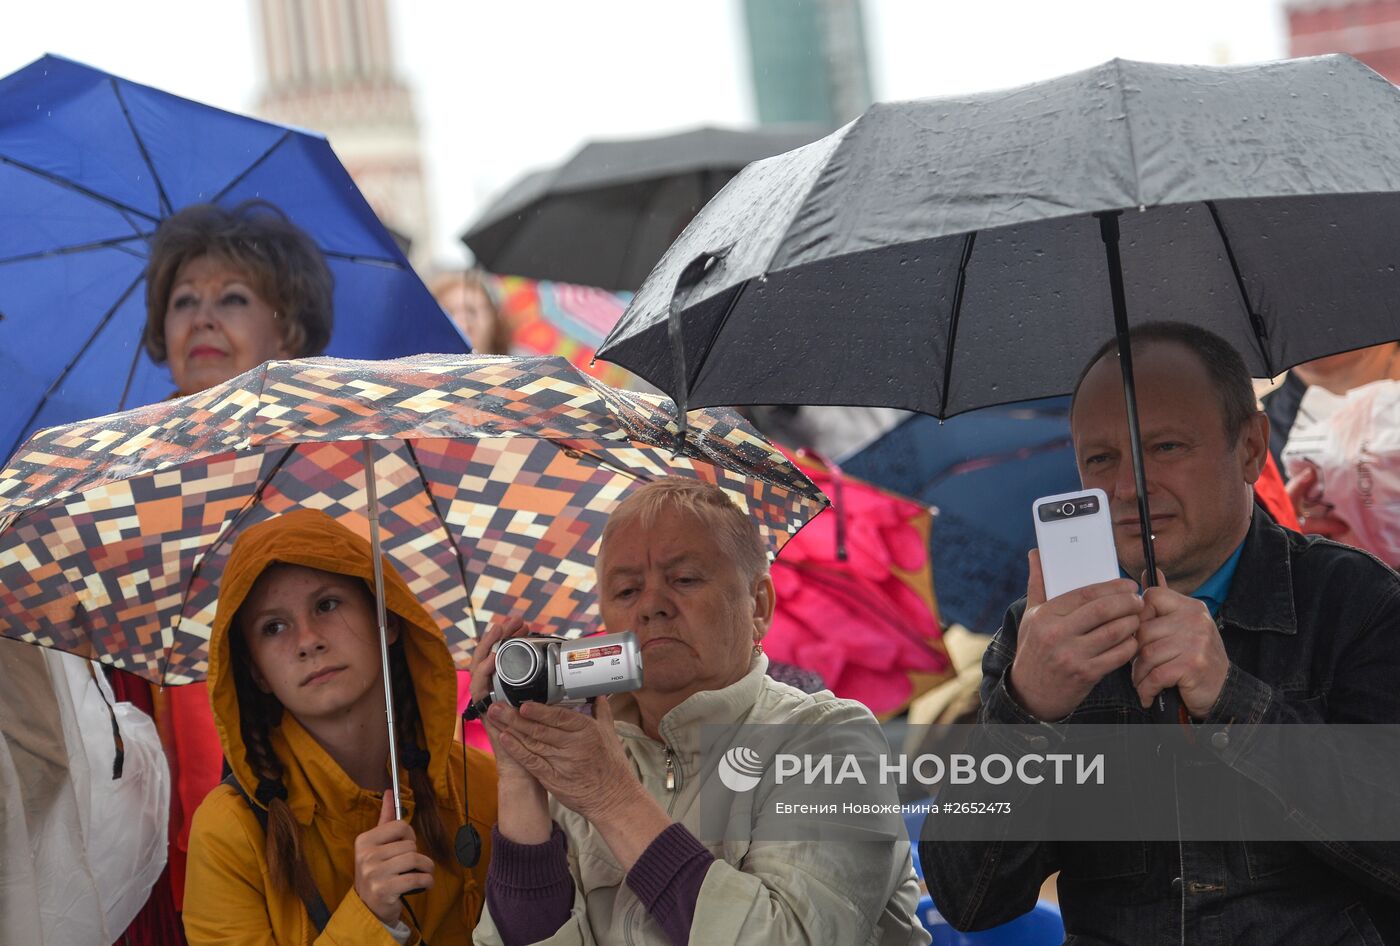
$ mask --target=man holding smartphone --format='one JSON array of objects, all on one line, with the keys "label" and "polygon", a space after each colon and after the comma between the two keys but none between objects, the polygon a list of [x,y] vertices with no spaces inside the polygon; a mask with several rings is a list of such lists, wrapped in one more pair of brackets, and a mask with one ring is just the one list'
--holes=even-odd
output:
[{"label": "man holding smartphone", "polygon": [[[1133,359],[1159,583],[1139,595],[1139,582],[1120,577],[1046,599],[1038,554],[1032,551],[1027,598],[1013,604],[984,656],[980,740],[1011,750],[1013,738],[995,733],[998,724],[1036,725],[1037,735],[1017,737],[1041,751],[1064,741],[1074,723],[1151,723],[1147,707],[1163,689],[1177,688],[1201,744],[1222,764],[1266,792],[1278,793],[1251,750],[1250,727],[1276,723],[1398,723],[1400,711],[1400,577],[1363,552],[1284,530],[1253,503],[1253,484],[1265,464],[1269,423],[1257,407],[1245,363],[1228,343],[1208,331],[1178,323],[1155,323],[1133,330]],[[1033,907],[1042,882],[1057,870],[1065,927],[1076,943],[1400,943],[1400,844],[1348,843],[1321,837],[1307,843],[1198,841],[1148,842],[937,841],[937,818],[930,818],[920,848],[930,890],[942,914],[958,929],[981,929],[1007,921]],[[1083,486],[1106,492],[1123,574],[1141,577],[1145,565],[1117,349],[1109,342],[1089,361],[1076,387],[1070,424]]]}]

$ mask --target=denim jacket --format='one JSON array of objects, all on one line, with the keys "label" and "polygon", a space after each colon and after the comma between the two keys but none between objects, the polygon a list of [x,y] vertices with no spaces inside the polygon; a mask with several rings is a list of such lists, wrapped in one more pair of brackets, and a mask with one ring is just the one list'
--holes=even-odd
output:
[{"label": "denim jacket", "polygon": [[[1346,842],[1317,837],[1307,842],[1133,841],[1101,842],[939,841],[934,817],[925,824],[920,851],[931,895],[944,917],[959,930],[983,929],[1008,921],[1033,907],[1042,882],[1055,871],[1069,944],[1400,944],[1400,843]],[[1234,781],[1282,797],[1287,787],[1273,784],[1250,734],[1258,723],[1400,723],[1400,576],[1363,552],[1330,541],[1286,531],[1256,509],[1230,591],[1217,621],[1231,665],[1220,698],[1197,730]],[[1034,751],[1063,739],[1073,723],[1150,723],[1137,701],[1128,666],[1107,675],[1063,724],[1038,724],[1036,736],[993,724],[1037,724],[1010,696],[1006,678],[1014,656],[1025,600],[1014,603],[984,656],[979,740],[991,740],[997,751],[1029,751],[1012,740],[1035,741]],[[1369,806],[1379,802],[1323,758],[1317,776],[1335,780],[1338,804]],[[1182,763],[1168,753],[1166,779]],[[1015,788],[1027,802],[1036,786]]]}]

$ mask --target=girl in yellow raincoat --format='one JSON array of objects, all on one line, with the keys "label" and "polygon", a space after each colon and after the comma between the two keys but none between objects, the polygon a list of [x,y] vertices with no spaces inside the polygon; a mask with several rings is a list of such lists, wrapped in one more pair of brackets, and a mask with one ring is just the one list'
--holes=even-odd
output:
[{"label": "girl in yellow raincoat", "polygon": [[465,778],[472,824],[483,848],[474,866],[463,867],[453,847],[463,823],[463,747],[454,740],[455,669],[442,633],[393,568],[384,568],[404,821],[394,821],[370,545],[320,511],[300,510],[251,527],[236,541],[221,579],[219,604],[210,639],[209,691],[221,742],[233,775],[205,798],[193,821],[183,923],[191,946],[210,944],[431,944],[466,943],[482,909],[492,824],[496,818],[495,761],[475,749],[465,751]]}]

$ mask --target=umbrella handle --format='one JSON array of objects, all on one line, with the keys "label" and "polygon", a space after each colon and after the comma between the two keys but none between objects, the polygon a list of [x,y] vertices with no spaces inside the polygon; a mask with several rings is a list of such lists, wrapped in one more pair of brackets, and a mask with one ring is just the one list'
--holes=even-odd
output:
[{"label": "umbrella handle", "polygon": [[379,512],[374,462],[373,441],[366,440],[362,443],[371,542],[376,605],[388,734],[389,764],[391,774],[395,819],[403,820],[400,786],[393,689],[387,636],[387,619],[384,595],[384,583],[379,525]]}]

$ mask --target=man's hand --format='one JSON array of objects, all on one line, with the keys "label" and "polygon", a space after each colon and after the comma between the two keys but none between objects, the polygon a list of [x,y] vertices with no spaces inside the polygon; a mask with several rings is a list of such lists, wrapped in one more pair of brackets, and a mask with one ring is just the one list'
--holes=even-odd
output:
[{"label": "man's hand", "polygon": [[357,836],[354,843],[354,889],[369,910],[387,926],[394,926],[401,919],[401,896],[413,890],[431,888],[434,882],[432,859],[418,851],[416,837],[409,823],[394,819],[393,796],[391,791],[385,791],[378,826]]},{"label": "man's hand", "polygon": [[497,731],[500,750],[512,758],[512,763],[522,767],[562,804],[590,820],[644,793],[626,757],[614,729],[611,711],[605,696],[594,700],[594,718],[574,710],[532,702],[523,704],[518,710],[494,703],[487,714]]},{"label": "man's hand", "polygon": [[1145,709],[1163,689],[1176,687],[1189,714],[1196,719],[1204,719],[1219,698],[1230,665],[1216,624],[1204,603],[1167,588],[1165,576],[1159,571],[1158,586],[1146,590],[1143,595],[1148,608],[1137,636],[1138,651],[1133,670],[1133,682]]},{"label": "man's hand", "polygon": [[1104,676],[1131,660],[1137,652],[1140,617],[1144,605],[1134,582],[1124,578],[1087,586],[1046,601],[1038,549],[1031,551],[1026,610],[1020,625],[1016,653],[1009,675],[1015,699],[1027,712],[1041,720],[1058,721],[1073,711]]}]

